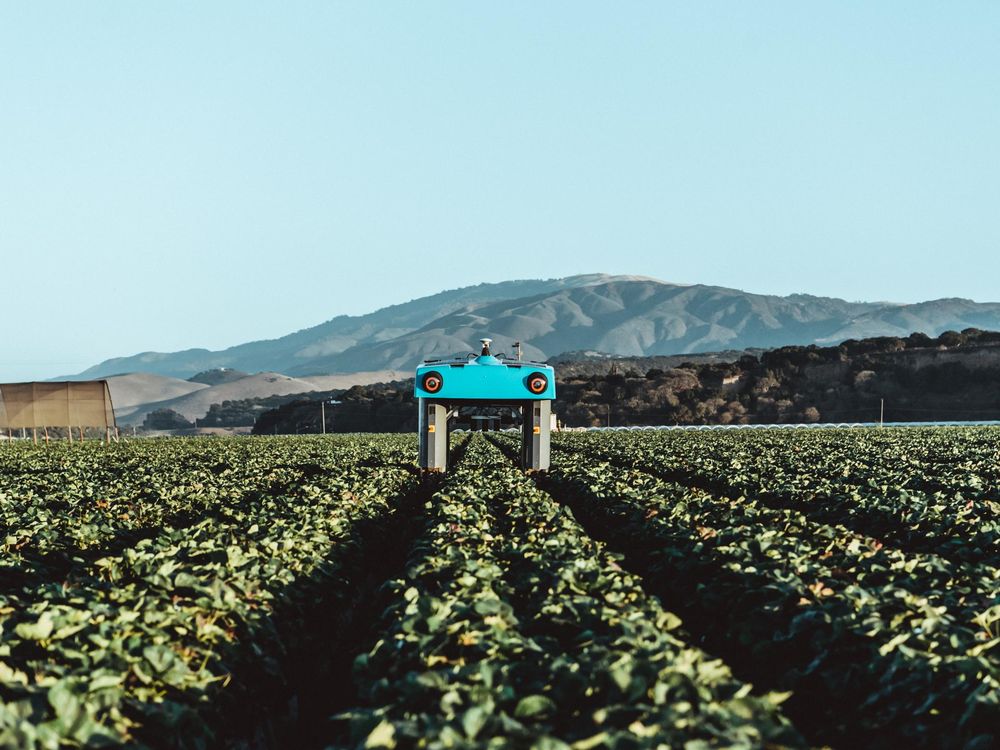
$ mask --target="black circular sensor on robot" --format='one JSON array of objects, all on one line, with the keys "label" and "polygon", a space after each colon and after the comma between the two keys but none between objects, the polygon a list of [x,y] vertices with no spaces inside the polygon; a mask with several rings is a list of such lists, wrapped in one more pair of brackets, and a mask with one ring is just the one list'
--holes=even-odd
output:
[{"label": "black circular sensor on robot", "polygon": [[439,372],[431,371],[425,374],[422,379],[422,389],[429,393],[436,393],[440,391],[443,385],[443,378]]},{"label": "black circular sensor on robot", "polygon": [[546,376],[538,371],[528,376],[527,385],[529,391],[534,394],[539,394],[544,393],[548,386],[548,380]]}]

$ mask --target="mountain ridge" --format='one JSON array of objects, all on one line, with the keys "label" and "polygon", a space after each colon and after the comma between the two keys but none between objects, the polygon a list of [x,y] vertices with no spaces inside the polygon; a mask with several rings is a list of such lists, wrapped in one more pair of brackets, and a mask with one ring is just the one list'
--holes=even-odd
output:
[{"label": "mountain ridge", "polygon": [[425,357],[444,356],[473,349],[480,337],[489,336],[504,350],[516,340],[522,343],[525,356],[537,360],[570,350],[594,350],[623,355],[667,355],[816,343],[827,345],[854,338],[922,332],[931,336],[963,328],[1000,329],[1000,303],[980,303],[960,298],[944,298],[909,304],[885,302],[857,302],[800,293],[784,296],[756,294],[720,286],[670,283],[644,276],[585,274],[557,279],[504,281],[457,288],[396,304],[359,316],[342,315],[278,338],[253,341],[216,351],[195,348],[174,352],[147,352],[106,360],[72,377],[92,378],[137,371],[182,378],[219,367],[250,372],[277,371],[296,377],[333,373],[410,369]]}]

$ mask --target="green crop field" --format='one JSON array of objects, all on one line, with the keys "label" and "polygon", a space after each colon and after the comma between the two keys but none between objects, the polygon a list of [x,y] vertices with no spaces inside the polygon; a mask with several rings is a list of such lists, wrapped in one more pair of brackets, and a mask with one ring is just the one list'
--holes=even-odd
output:
[{"label": "green crop field", "polygon": [[303,748],[535,748],[539,750],[752,747],[991,748],[1000,741],[1000,429],[561,433],[554,436],[552,471],[529,477],[514,467],[518,441],[505,433],[456,438],[448,474],[421,478],[413,435],[135,441],[112,445],[0,445],[0,747]]}]

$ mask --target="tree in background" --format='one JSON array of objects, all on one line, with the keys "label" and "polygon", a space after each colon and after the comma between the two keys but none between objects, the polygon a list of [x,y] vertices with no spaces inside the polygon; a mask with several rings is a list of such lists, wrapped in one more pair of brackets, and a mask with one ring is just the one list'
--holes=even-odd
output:
[{"label": "tree in background", "polygon": [[143,429],[154,430],[165,430],[182,429],[194,427],[195,425],[181,414],[172,409],[166,408],[162,408],[153,411],[146,415],[143,424]]}]

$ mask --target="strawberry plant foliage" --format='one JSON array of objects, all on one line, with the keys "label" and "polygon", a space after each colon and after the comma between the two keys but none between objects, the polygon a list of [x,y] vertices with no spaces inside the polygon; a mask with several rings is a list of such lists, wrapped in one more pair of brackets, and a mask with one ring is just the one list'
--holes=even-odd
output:
[{"label": "strawberry plant foliage", "polygon": [[[406,442],[361,439],[321,443],[288,441],[127,443],[112,450],[27,450],[2,454],[8,469],[2,474],[3,514],[7,544],[0,595],[0,747],[46,747],[121,744],[208,747],[239,728],[224,725],[241,674],[252,674],[264,685],[282,680],[281,649],[270,618],[278,596],[286,596],[299,579],[319,573],[334,579],[333,587],[350,587],[350,581],[337,579],[337,549],[350,549],[359,524],[391,512],[390,502],[415,481],[397,462]],[[132,477],[114,470],[115,462],[138,469]],[[252,694],[259,686],[240,685],[240,695]],[[50,473],[64,468],[62,480]]]},{"label": "strawberry plant foliage", "polygon": [[[698,435],[632,434],[560,436],[560,452],[545,486],[564,499],[612,543],[630,551],[631,563],[665,601],[680,600],[686,620],[745,674],[794,695],[785,708],[798,723],[817,727],[812,735],[836,745],[955,747],[988,746],[999,738],[1000,639],[987,625],[997,604],[1000,569],[996,541],[997,476],[995,462],[1000,435],[996,430],[926,430]],[[897,466],[927,473],[941,455],[955,455],[961,445],[961,467],[930,476],[897,476]]]},{"label": "strawberry plant foliage", "polygon": [[458,442],[449,474],[427,481],[416,471],[413,435],[137,441],[110,447],[0,445],[0,748],[143,747],[591,748],[846,747],[987,748],[1000,743],[1000,430],[980,428],[727,433],[592,433],[555,435],[552,471],[530,478],[515,468],[517,441],[501,434]]},{"label": "strawberry plant foliage", "polygon": [[476,441],[428,506],[429,530],[415,550],[405,578],[393,583],[398,594],[383,619],[384,632],[372,650],[358,659],[357,674],[367,708],[348,712],[354,742],[368,746],[396,744],[438,747],[479,745],[525,747],[540,743],[553,747],[678,746],[758,746],[765,743],[799,745],[802,740],[781,714],[776,696],[755,695],[723,665],[673,634],[678,620],[644,592],[639,581],[621,570],[616,558],[588,537],[567,511],[538,489],[494,448]]}]

